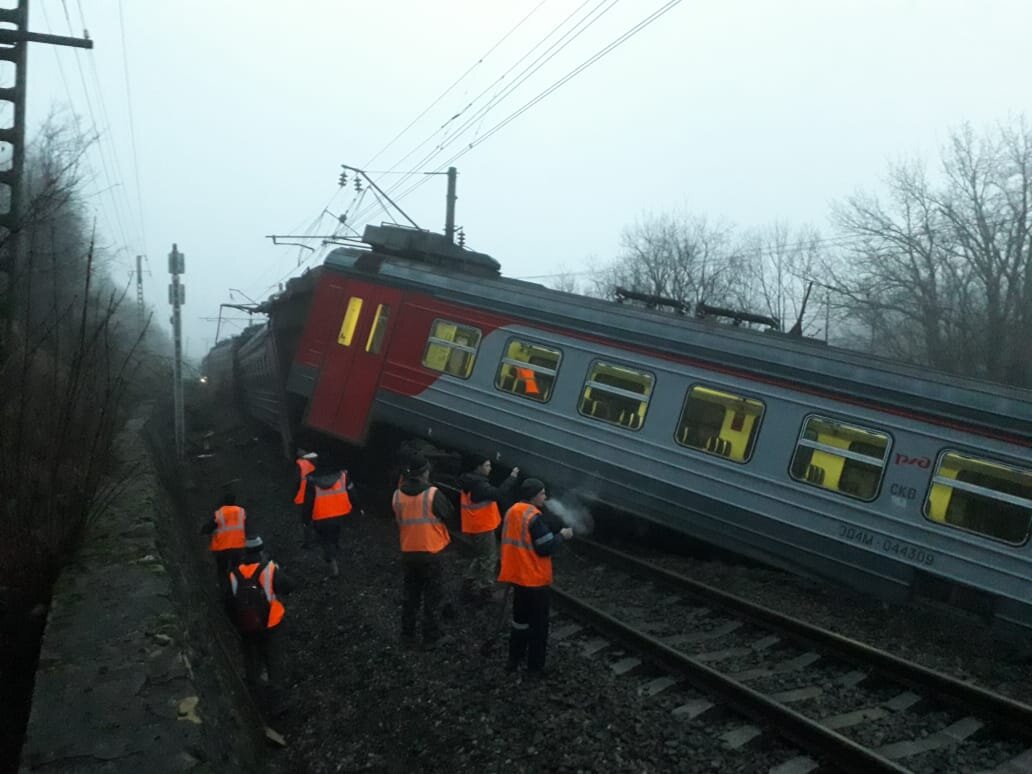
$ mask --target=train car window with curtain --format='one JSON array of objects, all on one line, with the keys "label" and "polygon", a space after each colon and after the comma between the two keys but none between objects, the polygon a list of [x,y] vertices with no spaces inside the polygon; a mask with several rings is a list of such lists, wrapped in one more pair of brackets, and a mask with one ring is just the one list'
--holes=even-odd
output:
[{"label": "train car window with curtain", "polygon": [[655,379],[652,374],[597,360],[591,367],[586,381],[579,406],[579,413],[585,416],[636,430],[643,426]]},{"label": "train car window with curtain", "polygon": [[550,399],[561,358],[561,351],[535,343],[512,338],[507,344],[496,376],[495,385],[497,389],[540,402],[545,402]]},{"label": "train car window with curtain", "polygon": [[348,302],[338,337],[338,343],[344,346],[350,346],[357,326],[363,304],[363,299],[359,297],[351,297]]},{"label": "train car window with curtain", "polygon": [[887,460],[890,446],[888,435],[877,431],[843,423],[828,418],[812,416],[807,418],[792,460],[790,474],[794,480],[868,501],[876,497]]},{"label": "train car window with curtain", "polygon": [[750,459],[765,406],[759,401],[695,384],[688,392],[680,420],[675,432],[676,443],[744,464]]},{"label": "train car window with curtain", "polygon": [[444,320],[436,319],[432,325],[422,363],[425,367],[464,378],[468,378],[472,371],[481,337],[481,331],[476,328]]},{"label": "train car window with curtain", "polygon": [[946,451],[940,456],[924,506],[924,515],[930,520],[1014,544],[1021,544],[1027,540],[1032,520],[1032,470],[1018,468],[952,451]]}]

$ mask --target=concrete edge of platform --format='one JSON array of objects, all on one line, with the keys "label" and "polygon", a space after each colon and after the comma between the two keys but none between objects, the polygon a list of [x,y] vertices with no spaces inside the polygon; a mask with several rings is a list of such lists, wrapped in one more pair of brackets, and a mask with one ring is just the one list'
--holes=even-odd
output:
[{"label": "concrete edge of platform", "polygon": [[116,441],[117,467],[113,474],[126,480],[119,494],[90,526],[74,559],[63,569],[55,585],[41,649],[20,772],[248,770],[261,769],[260,738],[252,714],[232,688],[235,678],[223,648],[213,646],[205,622],[212,615],[211,604],[194,588],[205,582],[189,559],[189,515],[177,513],[173,498],[164,487],[145,437],[145,426],[154,407],[144,406],[135,412]]}]

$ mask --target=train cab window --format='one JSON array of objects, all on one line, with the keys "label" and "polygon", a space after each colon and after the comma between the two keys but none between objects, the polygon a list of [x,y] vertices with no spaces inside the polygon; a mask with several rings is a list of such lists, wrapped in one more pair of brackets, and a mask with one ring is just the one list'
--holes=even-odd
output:
[{"label": "train cab window", "polygon": [[597,360],[591,366],[579,406],[579,411],[582,415],[634,430],[641,428],[644,422],[655,379],[652,374]]},{"label": "train cab window", "polygon": [[379,354],[381,349],[388,324],[390,311],[390,307],[385,304],[379,304],[370,331],[366,344],[365,351],[374,354]]},{"label": "train cab window", "polygon": [[560,351],[536,343],[513,339],[507,345],[500,364],[495,383],[497,389],[540,402],[547,402],[551,396],[561,357]]},{"label": "train cab window", "polygon": [[481,337],[481,330],[472,327],[439,319],[432,324],[422,363],[426,367],[436,371],[444,372],[464,378],[468,378],[472,371]]},{"label": "train cab window", "polygon": [[359,297],[351,297],[348,302],[345,313],[338,336],[338,343],[344,346],[350,346],[360,317],[363,304],[363,299]]},{"label": "train cab window", "polygon": [[680,420],[675,432],[675,440],[681,445],[700,450],[741,463],[747,462],[751,456],[764,409],[762,402],[695,384],[688,392]]},{"label": "train cab window", "polygon": [[796,480],[863,500],[872,500],[876,497],[889,452],[889,438],[886,434],[852,425],[843,424],[831,419],[816,416],[807,418],[792,460],[790,474]]},{"label": "train cab window", "polygon": [[1028,538],[1032,516],[1032,470],[1017,468],[951,451],[942,453],[934,473],[931,486],[924,505],[924,514],[930,520],[1015,544],[1023,543]]}]

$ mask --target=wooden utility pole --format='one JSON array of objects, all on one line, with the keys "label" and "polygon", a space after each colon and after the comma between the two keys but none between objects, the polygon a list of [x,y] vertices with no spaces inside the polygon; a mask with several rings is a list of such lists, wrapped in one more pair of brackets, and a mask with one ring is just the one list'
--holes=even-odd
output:
[{"label": "wooden utility pole", "polygon": [[456,193],[456,185],[457,171],[455,167],[449,167],[447,171],[447,184],[446,215],[445,234],[450,242],[454,242],[455,228],[455,207],[457,198]]},{"label": "wooden utility pole", "polygon": [[10,61],[14,67],[14,85],[0,88],[0,100],[13,103],[13,122],[10,128],[0,130],[0,142],[10,143],[11,149],[10,168],[0,171],[0,227],[5,228],[10,241],[0,252],[0,315],[3,319],[3,328],[0,332],[0,341],[7,333],[8,327],[13,318],[13,304],[18,295],[14,288],[18,281],[21,267],[20,247],[24,213],[23,206],[22,176],[25,150],[25,107],[27,83],[27,43],[34,42],[92,49],[92,40],[28,32],[28,0],[17,0],[16,7],[0,9],[0,23],[8,26],[0,28],[0,61]]},{"label": "wooden utility pole", "polygon": [[185,256],[179,252],[175,243],[169,255],[169,272],[172,276],[172,281],[169,286],[169,302],[173,307],[172,321],[174,350],[173,359],[174,434],[177,459],[182,460],[185,455],[185,427],[183,397],[182,362],[181,306],[185,303],[185,286],[180,283],[180,274],[185,273]]}]

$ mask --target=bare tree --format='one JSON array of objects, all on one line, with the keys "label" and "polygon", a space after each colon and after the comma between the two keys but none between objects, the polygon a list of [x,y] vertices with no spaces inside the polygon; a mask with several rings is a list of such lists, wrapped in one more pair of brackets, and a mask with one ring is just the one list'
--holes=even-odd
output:
[{"label": "bare tree", "polygon": [[941,176],[933,182],[922,165],[914,161],[891,166],[887,180],[889,195],[885,201],[867,194],[857,194],[835,208],[834,221],[853,246],[841,251],[837,264],[829,269],[834,284],[870,334],[870,345],[876,351],[944,369],[1019,384],[1032,385],[1032,372],[1026,352],[1032,314],[1032,290],[1029,219],[1032,196],[1032,131],[1024,119],[979,138],[968,126],[954,132],[942,155]]},{"label": "bare tree", "polygon": [[829,310],[816,302],[823,290],[813,287],[820,277],[821,235],[814,227],[804,227],[794,230],[785,222],[777,222],[748,233],[744,236],[739,249],[743,259],[738,292],[750,310],[774,317],[781,322],[783,330],[791,330],[798,321],[800,335],[815,336],[827,333],[828,315],[817,315],[817,309]]},{"label": "bare tree", "polygon": [[733,243],[733,230],[729,225],[709,223],[704,217],[662,214],[645,216],[622,234],[622,254],[596,276],[594,282],[599,295],[611,295],[614,287],[621,286],[636,292],[672,298],[690,308],[701,302],[717,305],[738,305],[743,299],[737,280],[741,273],[744,259]]},{"label": "bare tree", "polygon": [[117,288],[99,266],[100,256],[92,226],[88,226],[78,194],[83,146],[73,134],[47,124],[26,156],[26,215],[21,221],[19,238],[0,242],[0,250],[20,250],[14,286],[19,293],[8,311],[7,331],[0,354],[0,422],[4,429],[0,436],[0,585],[19,585],[36,595],[43,593],[89,517],[103,497],[98,485],[110,465],[110,445],[127,405],[154,366],[142,352],[161,346],[145,324],[123,304],[127,288]]}]

